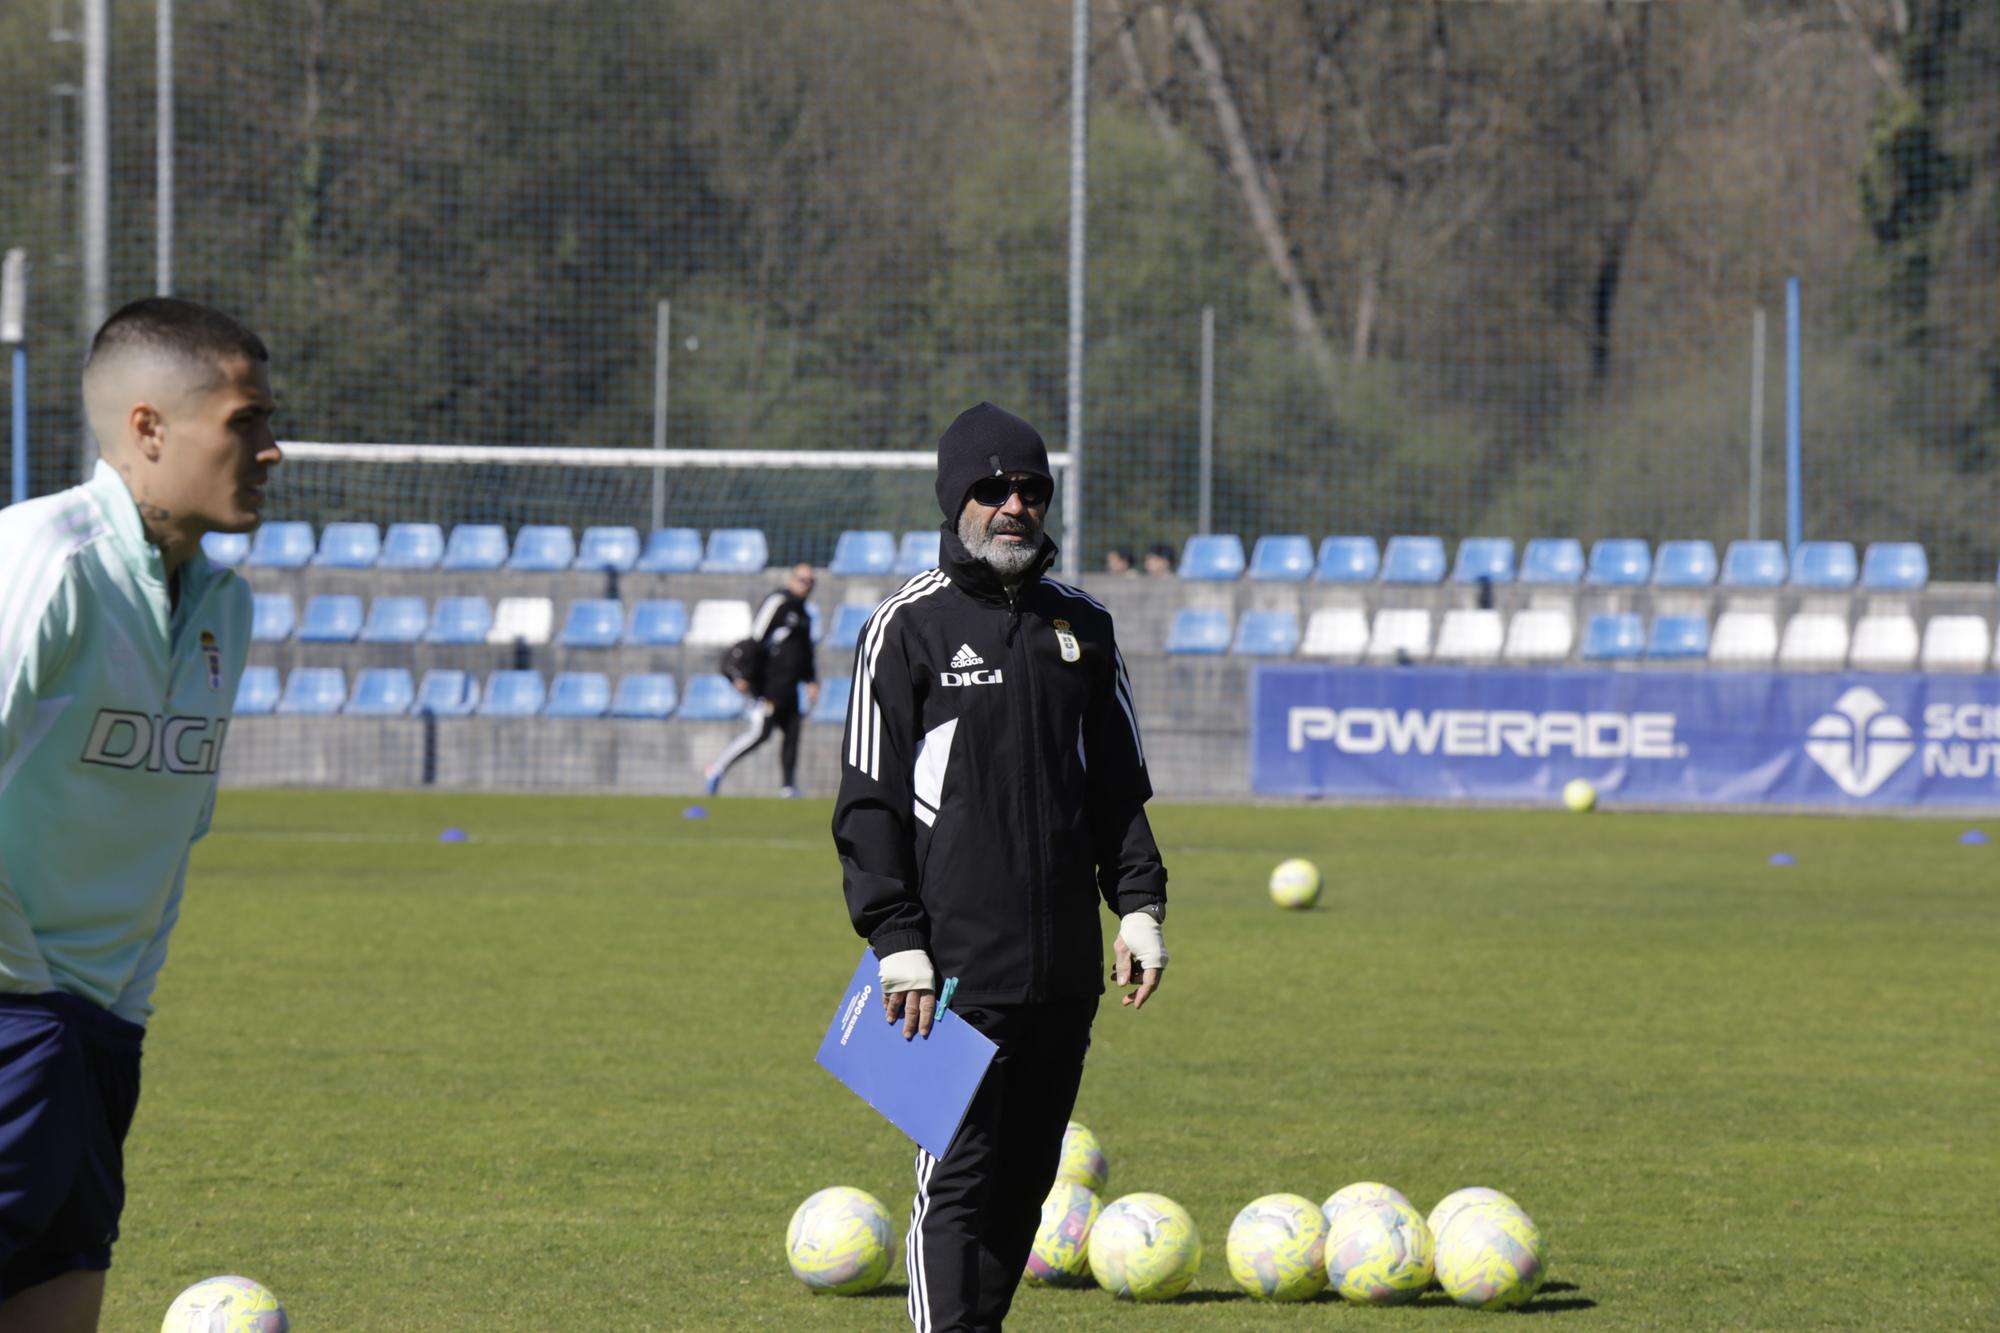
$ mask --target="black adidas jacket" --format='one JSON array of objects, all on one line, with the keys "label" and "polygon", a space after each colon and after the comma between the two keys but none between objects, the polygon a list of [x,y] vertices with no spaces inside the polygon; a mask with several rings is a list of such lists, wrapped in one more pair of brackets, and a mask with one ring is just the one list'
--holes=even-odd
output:
[{"label": "black adidas jacket", "polygon": [[759,697],[783,701],[794,700],[799,683],[817,680],[809,612],[804,601],[783,587],[769,593],[754,618],[752,636],[762,647],[762,660],[753,685]]},{"label": "black adidas jacket", "polygon": [[1014,601],[987,565],[970,557],[947,523],[941,542],[941,568],[914,577],[876,609],[857,647],[833,827],[851,919],[879,956],[924,948],[943,978],[959,977],[958,997],[973,1003],[1008,1003],[1100,994],[1105,987],[1100,899],[1118,915],[1165,903],[1166,874],[1143,807],[1151,792],[1129,683],[1106,608],[1081,591],[1042,577],[1056,553],[1049,541]]}]

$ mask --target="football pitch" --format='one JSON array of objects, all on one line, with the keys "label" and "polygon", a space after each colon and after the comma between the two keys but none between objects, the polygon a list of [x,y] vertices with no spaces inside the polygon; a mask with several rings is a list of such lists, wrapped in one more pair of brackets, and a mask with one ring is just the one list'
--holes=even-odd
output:
[{"label": "football pitch", "polygon": [[[2000,1254],[1991,1206],[2000,1186],[2000,848],[1959,845],[1962,822],[1496,811],[1156,806],[1152,815],[1171,875],[1167,983],[1142,1015],[1103,1005],[1076,1115],[1105,1141],[1113,1195],[1155,1189],[1190,1209],[1206,1245],[1196,1288],[1174,1304],[1135,1309],[1096,1291],[1023,1290],[1009,1325],[1027,1329],[1477,1328],[1524,1317],[1459,1310],[1434,1293],[1412,1309],[1260,1305],[1235,1293],[1222,1252],[1230,1219],[1253,1196],[1385,1180],[1425,1210],[1451,1188],[1490,1184],[1520,1200],[1547,1238],[1550,1282],[1527,1316],[1548,1329],[1989,1328],[2000,1322]],[[232,791],[199,849],[152,1030],[104,1328],[150,1332],[179,1288],[211,1273],[247,1273],[278,1291],[300,1332],[903,1327],[903,1269],[869,1298],[809,1297],[784,1265],[784,1226],[799,1200],[827,1184],[867,1188],[907,1221],[911,1147],[811,1061],[861,946],[845,921],[825,802],[713,801],[706,820],[683,819],[684,799]],[[1317,910],[1280,912],[1264,892],[1270,867],[1293,854],[1316,860],[1328,881]]]}]

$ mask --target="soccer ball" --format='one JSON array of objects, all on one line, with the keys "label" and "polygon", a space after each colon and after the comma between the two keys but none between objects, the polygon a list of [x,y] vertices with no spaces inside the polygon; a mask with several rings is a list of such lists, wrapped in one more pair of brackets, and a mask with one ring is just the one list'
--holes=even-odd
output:
[{"label": "soccer ball", "polygon": [[1025,1277],[1030,1284],[1057,1287],[1072,1287],[1088,1285],[1088,1241],[1101,1204],[1095,1192],[1073,1180],[1056,1179],[1043,1205],[1040,1225],[1026,1266]]},{"label": "soccer ball", "polygon": [[1097,1283],[1117,1297],[1146,1302],[1173,1300],[1191,1284],[1198,1271],[1202,1249],[1199,1235],[1191,1216],[1177,1203],[1157,1193],[1136,1193],[1119,1198],[1101,1210],[1089,1238],[1089,1267]]},{"label": "soccer ball", "polygon": [[1503,1192],[1485,1187],[1467,1187],[1450,1193],[1440,1200],[1425,1220],[1435,1241],[1441,1241],[1449,1221],[1460,1211],[1476,1203],[1490,1203],[1519,1211],[1519,1205]]},{"label": "soccer ball", "polygon": [[1101,1193],[1108,1183],[1108,1159],[1096,1135],[1085,1126],[1072,1120],[1067,1124],[1056,1179],[1072,1181],[1095,1193]]},{"label": "soccer ball", "polygon": [[1294,858],[1282,862],[1273,870],[1269,882],[1269,891],[1273,901],[1282,908],[1293,909],[1309,908],[1316,903],[1323,882],[1318,868],[1308,860]]},{"label": "soccer ball", "polygon": [[1330,1228],[1342,1210],[1356,1204],[1387,1201],[1412,1206],[1406,1196],[1392,1187],[1383,1183],[1363,1181],[1342,1187],[1327,1198],[1322,1205],[1322,1212]]},{"label": "soccer ball", "polygon": [[1285,1302],[1311,1300],[1327,1286],[1324,1251],[1328,1228],[1320,1208],[1304,1197],[1286,1192],[1260,1197],[1244,1207],[1235,1218],[1228,1235],[1226,1252],[1230,1273],[1237,1284],[1254,1297]]},{"label": "soccer ball", "polygon": [[1421,1214],[1406,1202],[1380,1200],[1343,1207],[1333,1219],[1325,1250],[1330,1284],[1346,1299],[1363,1304],[1400,1304],[1414,1299],[1426,1289],[1433,1276],[1433,1240]]},{"label": "soccer ball", "polygon": [[1447,1294],[1458,1304],[1483,1309],[1504,1309],[1524,1304],[1538,1291],[1546,1273],[1542,1238],[1534,1223],[1517,1207],[1493,1200],[1468,1204],[1453,1215],[1438,1240],[1435,1257],[1436,1276]]},{"label": "soccer ball", "polygon": [[206,1279],[185,1289],[173,1302],[163,1320],[160,1333],[288,1333],[291,1327],[285,1310],[271,1291],[254,1280],[239,1276],[219,1276]]},{"label": "soccer ball", "polygon": [[872,1289],[883,1280],[894,1259],[895,1245],[888,1212],[873,1195],[853,1187],[833,1187],[818,1191],[801,1204],[791,1218],[786,1237],[787,1258],[794,1275],[813,1292],[852,1296]]},{"label": "soccer ball", "polygon": [[1597,799],[1597,792],[1593,784],[1583,778],[1576,778],[1567,783],[1563,790],[1563,802],[1570,811],[1578,813],[1587,813],[1594,809]]}]

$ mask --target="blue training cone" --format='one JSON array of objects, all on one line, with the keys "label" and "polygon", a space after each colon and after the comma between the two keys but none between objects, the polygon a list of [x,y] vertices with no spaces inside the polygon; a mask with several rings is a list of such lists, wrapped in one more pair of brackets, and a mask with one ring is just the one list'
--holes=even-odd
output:
[{"label": "blue training cone", "polygon": [[438,841],[442,843],[459,843],[468,841],[468,836],[463,829],[455,827],[448,827],[439,834]]},{"label": "blue training cone", "polygon": [[1988,834],[1978,829],[1971,829],[1961,834],[1959,841],[1962,845],[1973,846],[1981,846],[1988,845],[1991,840]]},{"label": "blue training cone", "polygon": [[1792,854],[1785,852],[1778,852],[1770,856],[1769,863],[1774,866],[1792,866],[1796,864],[1796,859]]},{"label": "blue training cone", "polygon": [[705,807],[700,805],[690,805],[683,810],[683,818],[694,820],[705,819],[708,813]]}]

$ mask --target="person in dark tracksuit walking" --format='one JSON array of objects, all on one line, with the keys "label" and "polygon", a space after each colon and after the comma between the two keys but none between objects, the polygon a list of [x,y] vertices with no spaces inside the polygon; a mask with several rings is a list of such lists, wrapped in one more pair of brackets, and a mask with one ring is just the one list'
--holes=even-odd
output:
[{"label": "person in dark tracksuit walking", "polygon": [[998,1053],[946,1155],[916,1154],[917,1190],[906,1254],[910,1317],[918,1330],[999,1330],[1022,1275],[1076,1096],[1104,977],[1100,903],[1119,915],[1114,980],[1137,987],[1122,1003],[1137,1010],[1161,983],[1166,874],[1143,807],[1151,792],[1131,689],[1107,609],[1084,592],[1046,577],[1057,550],[1042,530],[1054,486],[1044,443],[1030,423],[985,402],[960,414],[939,440],[936,490],[943,516],[939,568],[914,577],[875,610],[857,647],[833,828],[851,920],[877,954],[886,1021],[902,1023],[905,1038],[929,1033],[941,977],[957,977],[953,1010],[996,1042]]},{"label": "person in dark tracksuit walking", "polygon": [[704,770],[705,790],[713,796],[732,765],[769,739],[774,730],[781,732],[781,797],[797,797],[796,773],[801,717],[798,688],[805,683],[808,712],[819,698],[807,599],[814,588],[814,573],[810,564],[795,565],[784,587],[769,594],[756,614],[750,640],[752,661],[731,677],[738,690],[758,700],[747,727]]}]

